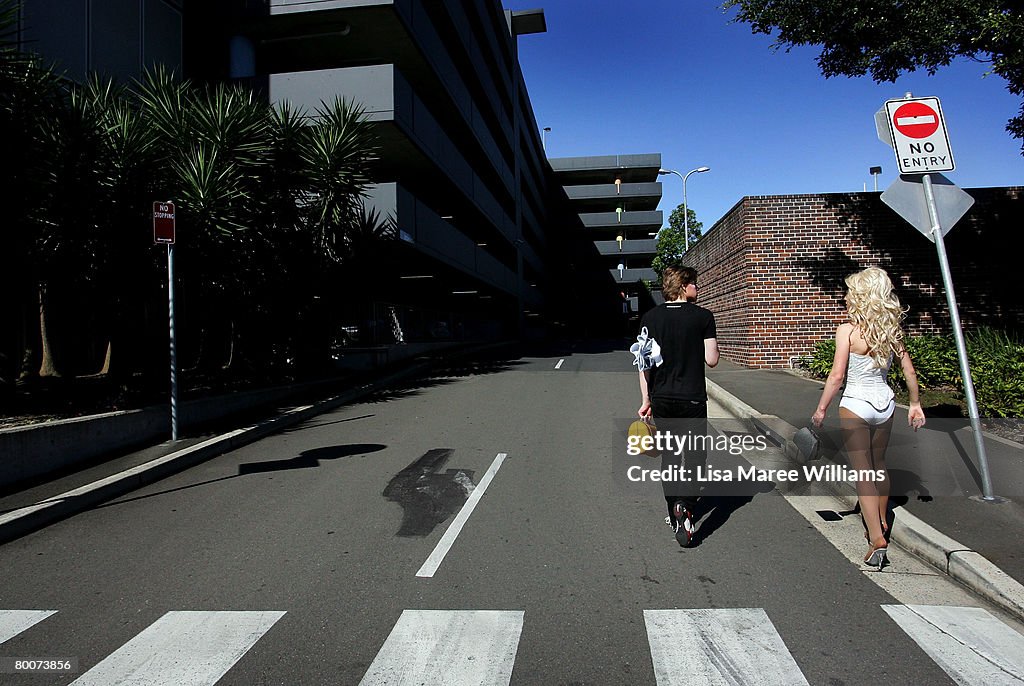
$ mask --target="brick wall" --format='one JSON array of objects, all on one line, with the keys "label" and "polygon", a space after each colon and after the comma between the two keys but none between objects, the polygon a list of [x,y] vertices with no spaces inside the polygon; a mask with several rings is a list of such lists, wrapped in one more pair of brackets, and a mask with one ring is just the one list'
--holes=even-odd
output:
[{"label": "brick wall", "polygon": [[[749,196],[738,202],[688,253],[684,263],[700,272],[700,303],[715,312],[723,357],[750,367],[788,367],[794,357],[807,355],[815,343],[832,337],[837,326],[846,320],[843,278],[870,265],[887,269],[903,304],[910,308],[904,327],[909,334],[949,332],[949,316],[935,245],[881,202],[878,193],[859,193],[774,196]],[[1010,243],[1024,230],[1024,187],[1005,188],[967,189],[977,202],[945,239],[960,315],[966,330],[987,324],[1015,329],[1024,314],[1022,265]]]}]

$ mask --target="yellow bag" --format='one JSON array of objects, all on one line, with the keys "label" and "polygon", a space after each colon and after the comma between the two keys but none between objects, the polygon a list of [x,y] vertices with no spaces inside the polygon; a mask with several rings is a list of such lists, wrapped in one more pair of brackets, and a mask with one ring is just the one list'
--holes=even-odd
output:
[{"label": "yellow bag", "polygon": [[[651,419],[639,419],[632,422],[628,428],[627,437],[627,446],[637,446],[640,450],[640,454],[656,457],[660,454],[654,446],[654,438],[657,428]],[[643,450],[642,447],[645,437],[651,437],[647,441],[651,446],[651,450]]]}]

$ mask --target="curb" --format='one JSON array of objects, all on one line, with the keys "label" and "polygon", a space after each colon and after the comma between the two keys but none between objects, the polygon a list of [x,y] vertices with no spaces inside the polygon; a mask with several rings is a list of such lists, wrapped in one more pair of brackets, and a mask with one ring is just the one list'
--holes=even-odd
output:
[{"label": "curb", "polygon": [[[890,540],[959,582],[978,595],[993,603],[1019,620],[1024,621],[1024,586],[979,553],[949,537],[901,507],[896,507],[898,526],[893,528]],[[795,459],[796,451],[790,439],[797,429],[774,415],[765,415],[737,398],[714,382],[706,380],[708,395],[738,418],[748,422],[757,430],[765,434],[778,445],[778,437],[786,439],[784,446],[787,457]],[[856,496],[835,492],[836,496],[852,505]]]},{"label": "curb", "polygon": [[[417,362],[405,368],[383,376],[378,380],[343,392],[312,404],[290,409],[278,415],[252,425],[237,429],[171,453],[40,502],[0,515],[0,545],[103,502],[127,493],[208,460],[356,400],[399,380],[415,375],[429,368],[437,360],[431,359]],[[456,358],[462,354],[469,354],[505,347],[508,343],[498,343],[461,351],[441,359]]]}]

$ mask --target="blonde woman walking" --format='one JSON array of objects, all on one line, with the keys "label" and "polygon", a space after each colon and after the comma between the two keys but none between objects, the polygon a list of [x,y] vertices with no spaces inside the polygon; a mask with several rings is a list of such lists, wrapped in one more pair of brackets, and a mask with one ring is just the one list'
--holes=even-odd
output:
[{"label": "blonde woman walking", "polygon": [[905,346],[901,323],[905,315],[886,272],[879,268],[871,267],[847,277],[846,303],[850,321],[839,326],[835,335],[836,347],[834,362],[812,420],[815,426],[821,426],[829,406],[841,386],[845,385],[839,407],[840,421],[845,447],[852,469],[879,471],[886,477],[880,481],[863,480],[857,482],[858,499],[869,545],[864,561],[867,565],[881,569],[887,561],[887,512],[889,492],[888,474],[885,467],[885,454],[889,440],[895,407],[894,393],[886,379],[894,357],[899,360],[906,381],[909,397],[908,424],[916,430],[925,424],[925,417],[919,401],[919,389],[915,370]]}]

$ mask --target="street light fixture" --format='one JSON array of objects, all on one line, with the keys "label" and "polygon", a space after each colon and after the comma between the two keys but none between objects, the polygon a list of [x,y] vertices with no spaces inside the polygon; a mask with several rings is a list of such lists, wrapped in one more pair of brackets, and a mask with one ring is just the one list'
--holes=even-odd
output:
[{"label": "street light fixture", "polygon": [[869,168],[869,173],[873,176],[874,184],[874,190],[877,191],[878,189],[878,177],[882,172],[882,166],[873,166]]},{"label": "street light fixture", "polygon": [[659,169],[658,175],[674,174],[682,179],[683,190],[684,224],[684,242],[685,247],[684,252],[689,250],[688,213],[686,187],[686,181],[689,176],[694,173],[701,173],[710,171],[710,167],[702,166],[689,171],[685,175],[681,175],[678,171],[666,169]]}]

